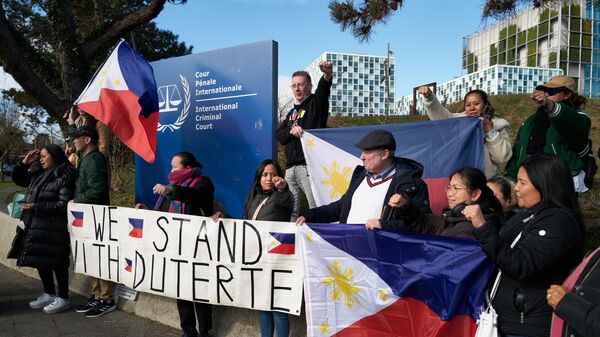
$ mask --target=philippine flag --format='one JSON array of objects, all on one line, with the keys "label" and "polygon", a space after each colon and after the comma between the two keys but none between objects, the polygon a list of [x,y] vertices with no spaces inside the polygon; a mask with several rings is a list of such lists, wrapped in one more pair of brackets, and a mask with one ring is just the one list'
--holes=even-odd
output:
[{"label": "philippine flag", "polygon": [[84,212],[78,211],[71,211],[71,213],[73,217],[71,224],[73,227],[77,227],[82,228],[83,226],[83,220]]},{"label": "philippine flag", "polygon": [[122,142],[147,162],[151,163],[155,160],[156,146],[156,134],[158,119],[158,94],[152,67],[122,39],[115,47],[110,55],[84,90],[74,104],[108,126]]},{"label": "philippine flag", "polygon": [[143,219],[133,218],[129,218],[129,221],[132,229],[129,233],[130,238],[131,237],[138,238],[142,238],[143,234]]},{"label": "philippine flag", "polygon": [[132,270],[132,260],[127,258],[124,258],[125,262],[125,265],[124,270],[128,272],[131,272]]},{"label": "philippine flag", "polygon": [[303,225],[300,230],[302,250],[305,266],[305,288],[307,336],[351,336],[458,337],[473,336],[476,330],[476,323],[484,297],[487,281],[493,269],[493,265],[473,240],[382,231],[368,231],[363,226],[349,225]]},{"label": "philippine flag", "polygon": [[270,247],[267,253],[278,254],[293,255],[295,252],[295,233],[286,233],[270,232],[269,235],[271,236]]},{"label": "philippine flag", "polygon": [[346,191],[349,185],[352,173],[357,165],[362,165],[360,158],[361,150],[354,145],[368,133],[377,129],[385,129],[393,134],[397,143],[395,155],[415,160],[424,166],[423,178],[428,186],[431,210],[436,214],[440,214],[443,207],[448,204],[443,187],[448,184],[448,176],[455,170],[464,166],[468,166],[483,169],[483,132],[478,118],[453,118],[447,120],[341,128],[314,129],[304,133],[301,139],[311,181],[312,191],[318,206],[338,200]]}]

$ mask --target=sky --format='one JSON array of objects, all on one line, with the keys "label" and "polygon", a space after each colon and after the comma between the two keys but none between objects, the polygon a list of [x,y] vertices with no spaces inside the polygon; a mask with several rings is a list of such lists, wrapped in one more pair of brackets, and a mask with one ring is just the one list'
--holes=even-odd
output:
[{"label": "sky", "polygon": [[279,61],[279,88],[289,90],[289,77],[295,70],[304,69],[321,54],[328,51],[377,55],[386,55],[388,42],[396,60],[396,94],[402,96],[412,93],[412,87],[431,82],[442,83],[464,74],[461,68],[462,38],[484,27],[481,18],[483,0],[418,0],[406,1],[404,6],[391,16],[387,23],[378,25],[370,41],[361,43],[348,32],[342,32],[339,26],[329,19],[328,0],[190,0],[184,5],[167,4],[155,21],[160,28],[170,30],[188,45],[192,45],[195,53],[266,40],[278,41]]}]

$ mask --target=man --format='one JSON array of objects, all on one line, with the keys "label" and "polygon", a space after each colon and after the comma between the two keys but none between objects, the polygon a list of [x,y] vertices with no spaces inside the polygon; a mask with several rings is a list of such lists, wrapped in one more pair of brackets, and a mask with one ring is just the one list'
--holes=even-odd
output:
[{"label": "man", "polygon": [[[339,221],[340,223],[365,224],[368,229],[381,228],[387,228],[388,222],[399,222],[403,220],[401,214],[397,214],[391,207],[386,206],[391,196],[397,193],[407,196],[408,201],[425,213],[431,213],[428,196],[427,186],[421,178],[423,171],[423,166],[417,162],[409,159],[394,156],[396,145],[395,139],[390,132],[383,130],[376,130],[369,133],[357,143],[356,147],[362,149],[361,160],[364,166],[357,166],[354,171],[347,191],[339,200],[307,211],[297,219],[296,223],[301,224],[305,222],[327,223]],[[401,228],[402,226],[395,224],[393,228]]]},{"label": "man", "polygon": [[[73,201],[79,203],[106,205],[110,205],[109,194],[109,186],[106,159],[100,152],[98,148],[99,135],[95,127],[86,125],[77,128],[72,123],[69,127],[69,133],[79,157],[78,162],[76,187]],[[90,277],[90,281],[92,290],[92,295],[86,304],[76,307],[77,312],[85,313],[85,317],[98,317],[103,315],[116,309],[116,305],[114,301],[114,295],[115,283],[97,278]]]},{"label": "man", "polygon": [[329,105],[329,100],[332,82],[332,66],[330,62],[322,62],[318,65],[323,74],[313,95],[310,75],[305,71],[297,71],[293,73],[291,85],[293,95],[295,100],[293,109],[287,114],[286,118],[276,131],[276,140],[285,147],[286,165],[285,179],[294,197],[294,207],[292,215],[292,221],[298,217],[301,191],[305,194],[310,208],[316,207],[311,188],[305,160],[300,139],[305,129],[313,129],[326,127]]}]

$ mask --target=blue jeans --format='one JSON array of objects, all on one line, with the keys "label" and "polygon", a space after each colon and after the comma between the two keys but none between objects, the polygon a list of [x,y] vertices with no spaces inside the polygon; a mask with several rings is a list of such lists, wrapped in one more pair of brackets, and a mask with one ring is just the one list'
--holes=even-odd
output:
[{"label": "blue jeans", "polygon": [[294,198],[294,206],[291,221],[295,221],[299,214],[301,192],[304,192],[310,209],[314,208],[317,206],[315,201],[313,195],[310,183],[310,178],[307,170],[306,165],[296,165],[286,170],[285,175],[285,179]]},{"label": "blue jeans", "polygon": [[274,326],[278,337],[289,337],[289,323],[288,314],[274,311],[260,311],[259,314],[260,329],[261,333],[261,337],[273,337]]}]

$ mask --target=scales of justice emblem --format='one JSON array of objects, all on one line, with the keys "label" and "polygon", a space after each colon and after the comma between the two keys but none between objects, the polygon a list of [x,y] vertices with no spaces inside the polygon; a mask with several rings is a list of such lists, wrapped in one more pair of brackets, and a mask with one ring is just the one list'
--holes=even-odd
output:
[{"label": "scales of justice emblem", "polygon": [[158,87],[159,105],[159,113],[179,111],[179,105],[183,102],[183,108],[176,121],[170,124],[162,124],[159,122],[156,131],[163,132],[167,130],[174,131],[180,129],[189,113],[190,103],[190,90],[188,81],[183,75],[179,74],[184,95],[183,100],[177,85],[175,84],[169,84]]}]

